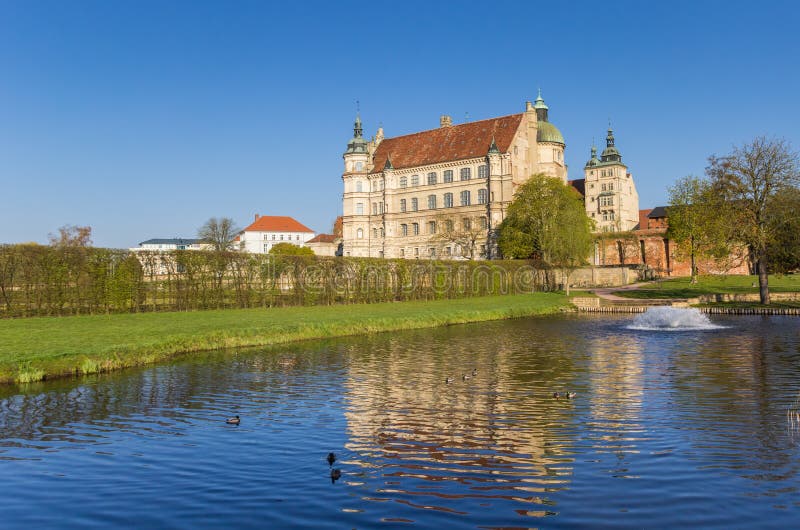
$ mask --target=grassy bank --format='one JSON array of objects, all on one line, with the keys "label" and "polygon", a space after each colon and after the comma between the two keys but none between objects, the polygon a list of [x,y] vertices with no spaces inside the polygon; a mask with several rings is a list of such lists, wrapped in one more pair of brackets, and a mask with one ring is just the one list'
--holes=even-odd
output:
[{"label": "grassy bank", "polygon": [[187,353],[220,348],[271,345],[300,340],[419,328],[553,313],[568,305],[566,297],[558,294],[538,293],[434,301],[325,306],[162,313],[127,314],[0,320],[0,382],[30,382],[63,375],[93,373],[152,363]]},{"label": "grassy bank", "polygon": [[[683,298],[690,298],[712,294],[758,294],[757,277],[753,276],[729,275],[715,275],[713,276],[700,276],[697,284],[691,284],[689,277],[672,279],[653,282],[647,286],[633,290],[618,291],[613,294],[623,297],[636,299]],[[800,292],[800,275],[770,275],[769,280],[770,292]]]}]

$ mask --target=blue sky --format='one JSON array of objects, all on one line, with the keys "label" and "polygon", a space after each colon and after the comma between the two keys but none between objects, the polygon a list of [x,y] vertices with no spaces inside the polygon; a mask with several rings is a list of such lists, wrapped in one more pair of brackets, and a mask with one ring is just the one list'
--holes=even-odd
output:
[{"label": "blue sky", "polygon": [[615,129],[617,144],[637,183],[642,208],[666,203],[667,187],[682,175],[702,174],[707,158],[763,134],[784,137],[800,149],[799,3],[718,1],[654,2],[405,2],[127,1],[0,1],[0,238],[0,242],[44,241],[63,224],[91,225],[97,246],[128,247],[153,237],[191,237],[210,216],[229,216],[244,228],[256,214],[291,215],[318,232],[327,232],[341,209],[342,153],[351,134],[357,99],[367,136],[382,122],[387,137],[438,127],[439,114],[451,114],[457,123],[520,112],[541,86],[552,120],[565,135],[570,178],[580,178],[593,138],[602,148],[609,117]]}]

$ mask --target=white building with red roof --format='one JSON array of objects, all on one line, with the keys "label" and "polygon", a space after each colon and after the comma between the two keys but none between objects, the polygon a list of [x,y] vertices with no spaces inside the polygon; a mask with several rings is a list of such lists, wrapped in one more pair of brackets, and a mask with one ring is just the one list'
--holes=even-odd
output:
[{"label": "white building with red roof", "polygon": [[269,252],[276,243],[290,243],[297,246],[304,246],[315,237],[315,232],[290,216],[262,216],[256,213],[254,222],[243,230],[238,237],[240,249],[250,253],[264,254]]}]

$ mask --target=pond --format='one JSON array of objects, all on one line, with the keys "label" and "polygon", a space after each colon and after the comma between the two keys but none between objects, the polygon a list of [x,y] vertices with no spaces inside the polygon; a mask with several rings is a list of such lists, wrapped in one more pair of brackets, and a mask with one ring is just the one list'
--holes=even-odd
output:
[{"label": "pond", "polygon": [[[562,315],[303,343],[275,349],[208,353],[165,365],[92,377],[0,389],[0,511],[3,528],[409,528],[532,528],[615,527],[790,528],[800,522],[800,320],[795,317],[717,317],[711,326],[685,331],[632,326],[633,316]],[[239,426],[224,423],[233,414],[241,417]],[[331,467],[325,458],[330,451],[337,456]],[[554,392],[576,394],[554,399]]]}]

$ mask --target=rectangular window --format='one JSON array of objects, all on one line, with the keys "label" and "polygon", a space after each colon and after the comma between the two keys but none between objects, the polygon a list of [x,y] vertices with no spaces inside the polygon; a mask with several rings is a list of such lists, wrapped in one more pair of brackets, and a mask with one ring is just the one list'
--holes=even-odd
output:
[{"label": "rectangular window", "polygon": [[300,240],[300,236],[298,235],[296,235],[296,241],[299,241]]},{"label": "rectangular window", "polygon": [[433,172],[427,174],[427,181],[428,185],[433,185],[437,184],[437,173]]},{"label": "rectangular window", "polygon": [[428,209],[434,209],[437,207],[436,202],[436,195],[429,195],[428,198]]},{"label": "rectangular window", "polygon": [[430,249],[429,247],[429,254],[431,258],[435,258],[436,257],[436,253],[435,248],[431,247]]},{"label": "rectangular window", "polygon": [[377,203],[373,202],[372,205],[372,213],[373,215],[377,215],[378,211]]},{"label": "rectangular window", "polygon": [[406,224],[401,224],[401,235],[403,236],[407,236],[408,234],[408,225]]},{"label": "rectangular window", "polygon": [[486,204],[487,200],[487,190],[485,189],[479,189],[478,192],[478,203],[481,204]]},{"label": "rectangular window", "polygon": [[436,232],[436,222],[434,221],[429,221],[428,224],[428,233],[431,234],[435,234]]},{"label": "rectangular window", "polygon": [[406,212],[407,205],[406,203],[406,199],[401,199],[400,202],[400,212]]},{"label": "rectangular window", "polygon": [[601,191],[607,191],[607,186],[604,182],[601,186]]},{"label": "rectangular window", "polygon": [[418,199],[416,198],[412,198],[411,201],[411,210],[415,212],[418,211]]},{"label": "rectangular window", "polygon": [[[363,203],[357,203],[356,206],[356,214],[359,215],[363,215],[364,213],[364,207]],[[274,240],[274,235],[273,238]]]},{"label": "rectangular window", "polygon": [[269,249],[269,244],[264,244],[263,247],[263,251],[264,253],[268,253]]},{"label": "rectangular window", "polygon": [[443,182],[446,183],[452,183],[453,181],[453,171],[451,170],[445,170],[443,173]]},{"label": "rectangular window", "polygon": [[478,178],[487,178],[488,176],[488,165],[484,164],[478,167]]},{"label": "rectangular window", "polygon": [[445,193],[444,196],[444,207],[449,208],[449,207],[453,207],[453,194],[451,193]]},{"label": "rectangular window", "polygon": [[451,257],[451,247],[447,246],[449,247],[445,247],[445,255],[449,257],[450,255]]},{"label": "rectangular window", "polygon": [[411,186],[418,186],[419,184],[419,175],[415,175],[411,176]]},{"label": "rectangular window", "polygon": [[400,188],[406,188],[407,186],[407,178],[406,176],[402,176],[399,180],[399,184]]},{"label": "rectangular window", "polygon": [[470,192],[469,190],[465,190],[461,192],[460,196],[461,202],[461,206],[467,206],[471,204],[470,199]]},{"label": "rectangular window", "polygon": [[414,249],[414,256],[419,256],[419,249],[420,248],[416,247]]},{"label": "rectangular window", "polygon": [[453,232],[454,230],[454,221],[451,219],[446,219],[445,222],[445,230],[448,232]]},{"label": "rectangular window", "polygon": [[479,225],[481,229],[486,229],[487,227],[487,218],[482,216],[479,219]]},{"label": "rectangular window", "polygon": [[374,228],[372,229],[373,239],[377,239],[378,235],[378,231],[377,228]]},{"label": "rectangular window", "polygon": [[471,230],[471,220],[468,218],[463,218],[462,221],[462,225],[464,230],[467,231]]},{"label": "rectangular window", "polygon": [[282,233],[280,236],[280,240],[282,241],[284,240],[284,236]]},{"label": "rectangular window", "polygon": [[613,191],[614,189],[614,185],[613,183],[609,183],[608,186],[609,191]]},{"label": "rectangular window", "polygon": [[378,204],[379,210],[379,214],[383,214],[384,212],[384,204],[385,203],[381,202]]},{"label": "rectangular window", "polygon": [[461,168],[460,173],[460,180],[463,181],[470,180],[471,178],[471,168],[467,167],[465,168]]},{"label": "rectangular window", "polygon": [[276,240],[276,235],[274,234],[272,234],[272,238],[271,238],[273,241]]},{"label": "rectangular window", "polygon": [[419,224],[417,223],[413,223],[412,226],[413,235],[419,235]]}]

